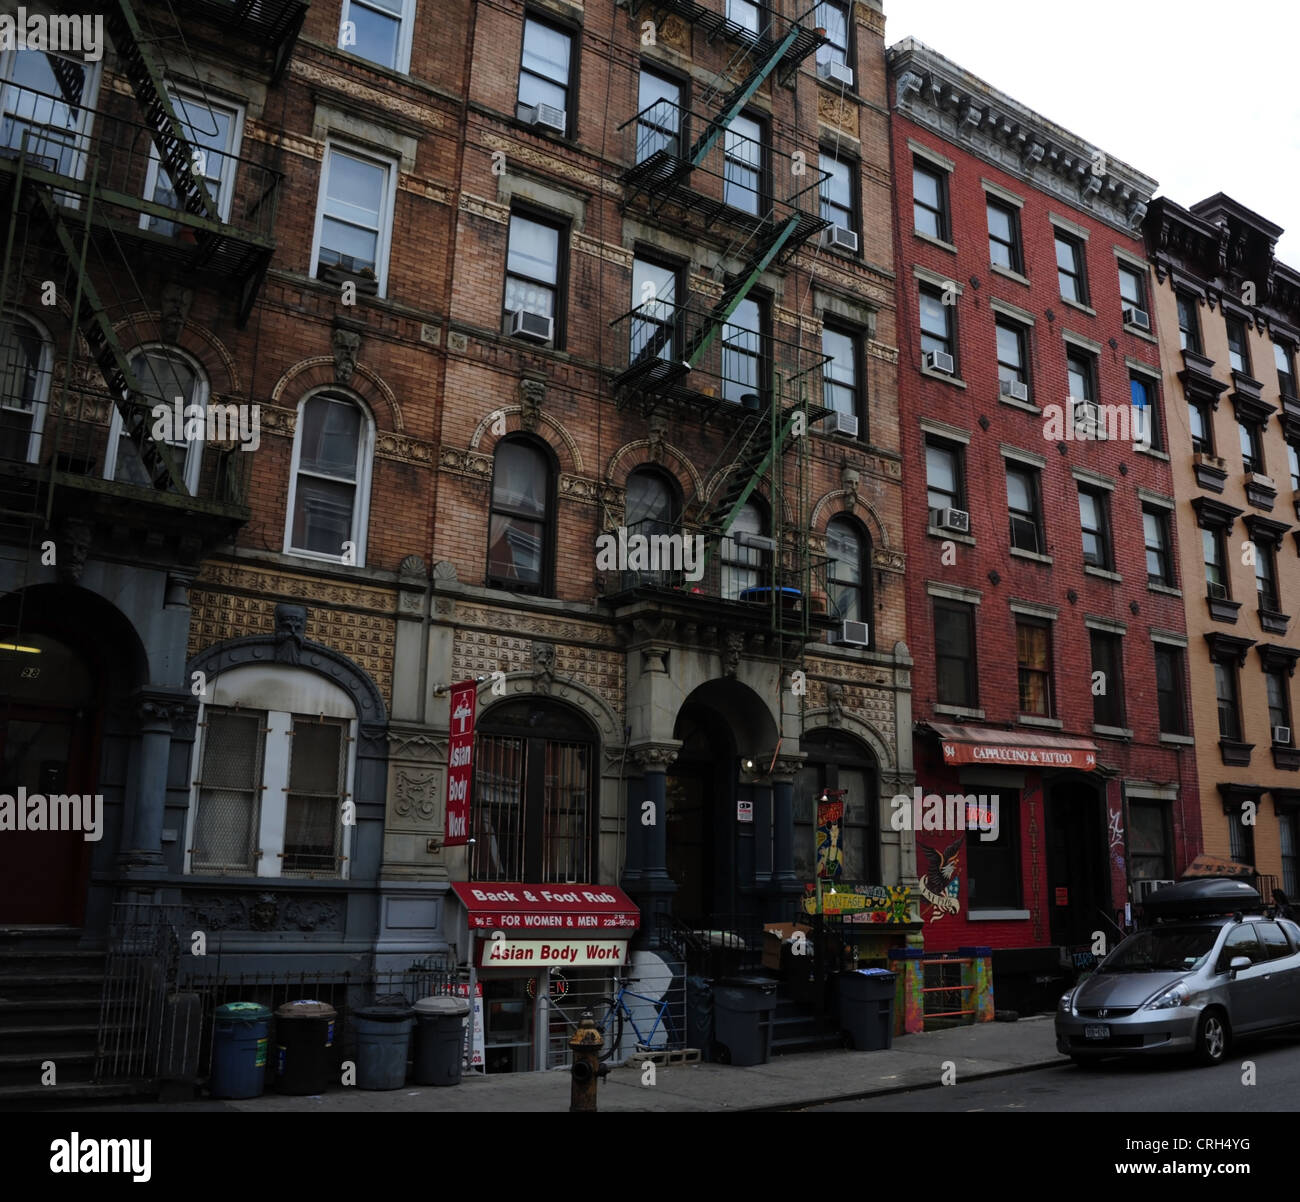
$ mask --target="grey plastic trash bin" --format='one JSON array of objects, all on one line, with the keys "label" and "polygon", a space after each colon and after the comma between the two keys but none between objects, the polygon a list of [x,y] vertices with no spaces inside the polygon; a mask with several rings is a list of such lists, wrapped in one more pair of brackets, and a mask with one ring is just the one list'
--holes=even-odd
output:
[{"label": "grey plastic trash bin", "polygon": [[868,968],[840,974],[837,979],[839,1018],[841,1027],[848,1036],[852,1047],[858,1050],[883,1050],[891,1048],[894,1022],[893,1012],[896,974],[885,969]]},{"label": "grey plastic trash bin", "polygon": [[461,1079],[466,1023],[470,1010],[468,999],[439,996],[420,999],[415,1004],[416,1024],[414,1082],[421,1085],[457,1085]]},{"label": "grey plastic trash bin", "polygon": [[356,1083],[359,1088],[367,1090],[389,1090],[401,1088],[406,1079],[408,1054],[415,1010],[407,1005],[378,1004],[359,1008],[353,1012],[353,1026],[357,1039]]},{"label": "grey plastic trash bin", "polygon": [[767,1063],[770,1058],[774,1012],[777,1004],[776,990],[777,984],[774,980],[758,977],[742,977],[720,981],[714,988],[714,1045],[717,1058],[736,1066],[751,1066]]}]

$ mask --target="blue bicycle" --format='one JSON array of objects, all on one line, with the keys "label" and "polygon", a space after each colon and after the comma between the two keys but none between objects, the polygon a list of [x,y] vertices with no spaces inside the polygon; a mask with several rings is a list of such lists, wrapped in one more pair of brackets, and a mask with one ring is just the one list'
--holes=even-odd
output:
[{"label": "blue bicycle", "polygon": [[[617,994],[603,1000],[603,1014],[596,1020],[603,1039],[600,1057],[602,1061],[609,1060],[622,1045],[626,1025],[630,1025],[636,1037],[635,1052],[646,1052],[672,1046],[677,1042],[668,1000],[638,993],[628,988],[626,982],[620,982]],[[653,1012],[654,1020],[644,1031],[642,1024],[648,1020],[647,1007]],[[637,1012],[641,1012],[641,1023],[637,1018]]]}]

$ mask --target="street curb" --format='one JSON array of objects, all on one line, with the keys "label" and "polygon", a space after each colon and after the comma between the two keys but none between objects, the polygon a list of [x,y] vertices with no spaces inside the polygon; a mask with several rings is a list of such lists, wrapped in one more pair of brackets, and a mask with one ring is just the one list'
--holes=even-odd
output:
[{"label": "street curb", "polygon": [[[769,1112],[808,1108],[820,1105],[864,1100],[869,1098],[930,1089],[947,1088],[940,1082],[929,1082],[918,1084],[908,1084],[845,1094],[822,1096],[811,1099],[751,1106],[726,1108],[740,1112]],[[1058,1056],[1050,1061],[1034,1062],[1009,1068],[990,1070],[968,1074],[963,1080],[968,1081],[987,1079],[1041,1070],[1070,1063],[1064,1057]]]}]

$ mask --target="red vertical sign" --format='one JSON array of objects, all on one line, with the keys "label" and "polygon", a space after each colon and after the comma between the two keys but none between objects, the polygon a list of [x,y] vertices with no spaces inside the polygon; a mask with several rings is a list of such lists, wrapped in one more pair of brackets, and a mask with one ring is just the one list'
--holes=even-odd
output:
[{"label": "red vertical sign", "polygon": [[477,684],[472,680],[451,686],[450,695],[450,733],[448,751],[445,846],[464,845],[468,840],[468,826],[471,789],[474,730]]}]

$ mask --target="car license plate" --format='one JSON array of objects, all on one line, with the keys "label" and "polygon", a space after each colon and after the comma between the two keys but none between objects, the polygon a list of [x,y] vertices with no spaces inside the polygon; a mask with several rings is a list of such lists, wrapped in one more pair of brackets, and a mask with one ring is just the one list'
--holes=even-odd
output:
[{"label": "car license plate", "polygon": [[1085,1025],[1085,1039],[1110,1039],[1110,1029],[1108,1025],[1098,1024]]}]

